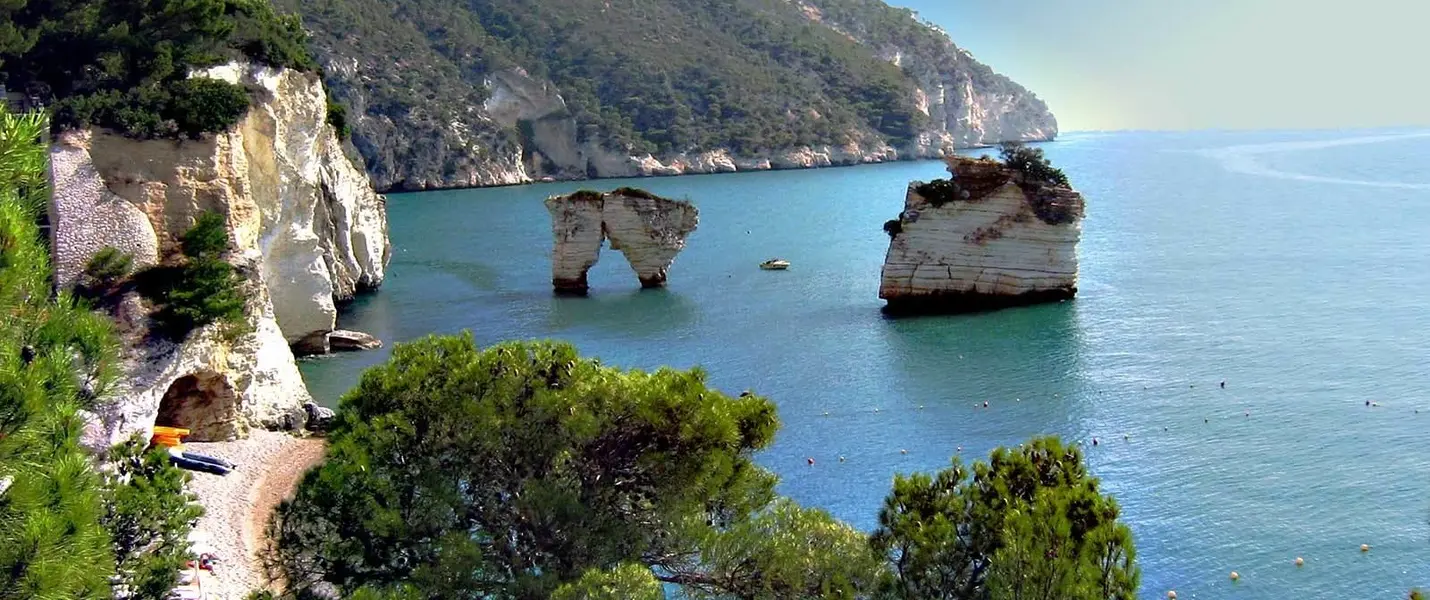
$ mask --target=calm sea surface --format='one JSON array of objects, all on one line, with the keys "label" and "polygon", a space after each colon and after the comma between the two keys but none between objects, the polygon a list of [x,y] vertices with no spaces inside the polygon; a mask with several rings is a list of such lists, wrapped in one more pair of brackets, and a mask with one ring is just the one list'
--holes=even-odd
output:
[{"label": "calm sea surface", "polygon": [[[879,271],[888,243],[880,225],[900,212],[906,181],[942,176],[936,161],[838,169],[546,185],[391,196],[388,206],[394,252],[388,282],[379,293],[359,300],[341,324],[393,342],[469,328],[483,345],[506,339],[560,338],[611,364],[641,368],[702,366],[716,386],[732,394],[750,388],[777,401],[784,427],[760,461],[783,476],[782,492],[869,529],[894,473],[938,469],[960,448],[969,459],[1046,432],[1084,443],[1094,471],[1121,503],[1136,537],[1145,598],[1176,588],[1181,598],[1402,598],[1413,585],[1430,586],[1430,168],[1430,131],[1074,134],[1044,148],[1089,198],[1082,242],[1080,295],[1073,302],[969,316],[889,320],[879,314]],[[549,290],[550,223],[541,199],[583,187],[612,188],[629,184],[697,203],[701,224],[671,270],[668,290],[643,292],[620,254],[607,250],[591,274],[591,297],[559,300]],[[387,353],[379,351],[307,362],[301,367],[315,395],[330,404]],[[775,255],[793,261],[787,272],[760,272],[757,263]]]}]

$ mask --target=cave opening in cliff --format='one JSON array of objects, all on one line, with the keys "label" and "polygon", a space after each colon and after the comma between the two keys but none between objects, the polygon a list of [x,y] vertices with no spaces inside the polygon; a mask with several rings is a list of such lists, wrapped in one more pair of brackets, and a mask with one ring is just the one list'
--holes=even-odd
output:
[{"label": "cave opening in cliff", "polygon": [[237,397],[232,387],[223,375],[210,371],[203,371],[178,378],[171,384],[161,400],[155,424],[159,426],[177,427],[191,430],[187,440],[196,442],[229,440],[237,436],[239,419]]}]

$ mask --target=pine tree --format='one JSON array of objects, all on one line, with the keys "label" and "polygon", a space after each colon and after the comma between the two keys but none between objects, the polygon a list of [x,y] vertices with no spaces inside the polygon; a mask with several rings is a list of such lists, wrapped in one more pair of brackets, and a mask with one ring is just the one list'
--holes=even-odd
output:
[{"label": "pine tree", "polygon": [[109,321],[84,309],[67,293],[52,295],[48,256],[36,223],[36,208],[44,205],[47,154],[40,138],[49,126],[39,115],[12,115],[0,107],[0,598],[108,598],[113,561],[109,538],[101,522],[101,479],[79,443],[83,424],[81,412],[99,393],[113,363],[114,349]]},{"label": "pine tree", "polygon": [[165,600],[177,582],[178,575],[188,557],[188,534],[203,511],[194,495],[184,490],[190,475],[170,463],[167,454],[157,448],[145,452],[145,442],[137,437],[111,451],[110,461],[114,468],[106,476],[104,522],[112,538],[118,582],[132,600]]}]

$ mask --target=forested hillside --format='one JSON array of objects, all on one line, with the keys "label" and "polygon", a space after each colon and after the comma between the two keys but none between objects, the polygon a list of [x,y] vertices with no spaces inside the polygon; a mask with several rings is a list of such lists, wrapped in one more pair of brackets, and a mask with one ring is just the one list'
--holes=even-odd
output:
[{"label": "forested hillside", "polygon": [[[958,51],[941,32],[919,22],[909,11],[891,8],[876,0],[736,0],[718,3],[704,0],[277,0],[281,9],[301,12],[336,95],[353,109],[354,139],[379,187],[415,188],[521,182],[545,175],[559,178],[646,173],[628,158],[648,155],[675,166],[680,156],[726,151],[733,157],[757,159],[805,147],[849,148],[844,160],[933,154],[945,145],[1050,138],[1057,130],[1045,106],[1028,92]],[[960,118],[947,115],[948,96],[960,96]]]}]

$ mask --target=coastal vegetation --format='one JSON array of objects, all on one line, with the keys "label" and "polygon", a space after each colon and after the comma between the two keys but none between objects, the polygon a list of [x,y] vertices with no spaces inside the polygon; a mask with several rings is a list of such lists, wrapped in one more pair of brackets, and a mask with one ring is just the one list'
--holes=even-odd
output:
[{"label": "coastal vegetation", "polygon": [[302,12],[322,52],[355,57],[363,67],[363,87],[333,81],[341,97],[364,97],[368,116],[400,120],[463,110],[486,100],[485,80],[492,72],[520,67],[534,76],[557,84],[582,141],[595,138],[609,147],[632,152],[667,152],[729,148],[742,153],[812,144],[843,144],[858,130],[896,142],[909,141],[926,116],[914,107],[912,82],[895,66],[832,29],[815,23],[783,1],[747,0],[718,4],[685,0],[597,3],[566,0],[478,0],[470,3],[451,0],[321,0],[313,2],[278,0],[283,9]]},{"label": "coastal vegetation", "polygon": [[250,103],[249,92],[240,85],[204,77],[189,78],[192,72],[231,60],[242,59],[265,65],[312,71],[318,69],[307,47],[307,36],[296,16],[278,14],[268,0],[80,0],[69,2],[18,0],[0,4],[0,84],[35,104],[49,107],[56,130],[100,125],[137,137],[192,137],[229,128],[245,114]]},{"label": "coastal vegetation", "polygon": [[[281,506],[271,529],[282,570],[300,597],[306,589],[332,584],[354,597],[469,598],[654,598],[668,584],[695,598],[999,598],[1128,599],[1138,585],[1131,536],[1120,522],[1116,503],[1100,493],[1078,450],[1050,438],[995,452],[990,463],[898,478],[872,537],[775,493],[776,476],[754,463],[752,454],[769,445],[779,425],[773,402],[748,392],[732,398],[708,387],[700,370],[623,371],[580,356],[568,343],[504,343],[482,350],[466,335],[427,338],[397,347],[390,362],[367,371],[358,386],[341,401],[325,464],[305,476],[294,499]],[[1034,584],[1048,593],[1027,593]]]},{"label": "coastal vegetation", "polygon": [[222,215],[208,211],[200,215],[193,226],[180,239],[181,252],[164,263],[142,271],[135,276],[138,291],[158,308],[151,314],[154,331],[174,341],[182,341],[193,330],[218,321],[231,327],[242,327],[246,302],[241,286],[242,282],[233,265],[224,260],[224,253],[229,249],[228,226]]},{"label": "coastal vegetation", "polygon": [[15,115],[0,107],[0,306],[6,317],[0,320],[0,575],[0,597],[9,599],[112,598],[111,577],[137,590],[169,589],[178,571],[156,572],[155,565],[172,564],[174,541],[185,538],[191,512],[184,495],[172,495],[184,475],[159,457],[140,457],[133,446],[117,450],[119,477],[102,477],[80,442],[87,411],[106,392],[114,374],[118,346],[107,317],[89,311],[85,302],[65,291],[53,291],[49,258],[37,221],[37,208],[46,203],[46,187],[47,151],[41,140],[49,125],[41,114]]}]

